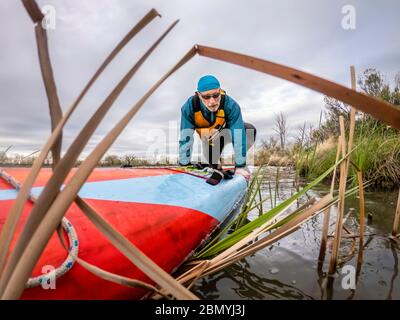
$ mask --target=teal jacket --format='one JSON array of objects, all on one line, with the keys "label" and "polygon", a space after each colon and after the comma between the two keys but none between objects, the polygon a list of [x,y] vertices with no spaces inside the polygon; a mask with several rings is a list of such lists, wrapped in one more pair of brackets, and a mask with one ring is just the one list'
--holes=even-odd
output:
[{"label": "teal jacket", "polygon": [[[226,128],[230,129],[231,136],[235,155],[235,166],[242,167],[246,165],[246,154],[247,150],[246,145],[246,134],[239,104],[233,99],[226,94],[225,99],[224,107],[226,122]],[[179,163],[185,165],[190,162],[193,144],[194,141],[193,136],[195,128],[193,104],[192,101],[193,97],[190,97],[181,108],[181,122],[180,129],[179,152]],[[210,112],[200,100],[200,107],[203,115],[208,122],[214,123],[216,112]],[[235,140],[235,135],[241,134],[241,141],[237,142]]]}]

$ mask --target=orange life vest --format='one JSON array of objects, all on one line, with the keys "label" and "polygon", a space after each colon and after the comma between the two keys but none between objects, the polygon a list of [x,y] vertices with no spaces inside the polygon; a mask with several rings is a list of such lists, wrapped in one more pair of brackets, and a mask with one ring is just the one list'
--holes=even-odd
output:
[{"label": "orange life vest", "polygon": [[213,133],[214,129],[220,131],[225,127],[226,123],[224,107],[226,93],[221,89],[221,96],[220,105],[216,113],[215,121],[211,124],[204,116],[201,110],[200,105],[200,99],[197,95],[194,95],[192,100],[194,113],[195,130],[199,134],[200,138],[206,137],[210,137]]}]

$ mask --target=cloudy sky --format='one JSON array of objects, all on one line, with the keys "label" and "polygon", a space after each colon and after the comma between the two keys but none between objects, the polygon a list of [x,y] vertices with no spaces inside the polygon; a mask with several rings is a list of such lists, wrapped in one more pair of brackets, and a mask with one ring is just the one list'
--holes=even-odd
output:
[{"label": "cloudy sky", "polygon": [[[290,66],[348,86],[350,85],[349,65],[355,65],[358,74],[369,67],[378,68],[390,82],[400,70],[400,1],[396,0],[335,0],[329,1],[313,0],[283,1],[261,0],[234,1],[224,0],[213,1],[181,0],[158,1],[146,0],[38,0],[39,6],[50,5],[56,9],[56,29],[49,31],[49,48],[61,103],[63,110],[68,108],[108,54],[121,39],[152,7],[162,13],[162,18],[157,18],[132,40],[91,89],[65,128],[63,146],[64,152],[87,120],[125,73],[175,19],[181,20],[130,82],[93,136],[84,154],[88,153],[142,95],[156,81],[196,43],[235,51]],[[287,117],[292,135],[304,121],[317,125],[320,112],[324,108],[322,95],[288,82],[236,66],[196,56],[167,80],[147,102],[108,152],[119,154],[134,153],[142,157],[153,152],[177,154],[177,129],[180,117],[180,107],[195,90],[198,78],[205,74],[214,74],[219,78],[223,88],[240,104],[245,121],[253,123],[258,129],[258,142],[274,134],[273,129],[274,118],[281,110]],[[33,26],[20,1],[2,0],[0,6],[0,151],[11,145],[10,153],[29,153],[41,148],[49,135],[50,125],[47,102],[39,68]],[[341,13],[345,5],[355,8],[355,29],[344,29],[342,23],[348,12]]]}]

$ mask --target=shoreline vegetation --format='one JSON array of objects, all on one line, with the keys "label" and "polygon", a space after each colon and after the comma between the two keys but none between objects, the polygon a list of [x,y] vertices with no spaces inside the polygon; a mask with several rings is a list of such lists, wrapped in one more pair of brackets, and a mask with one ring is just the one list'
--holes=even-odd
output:
[{"label": "shoreline vegetation", "polygon": [[[289,137],[287,120],[285,114],[281,112],[276,116],[274,130],[277,134],[261,142],[261,147],[255,151],[254,166],[292,167],[299,178],[311,181],[327,170],[335,161],[339,131],[339,117],[344,116],[346,130],[348,131],[350,122],[350,106],[332,98],[324,97],[325,109],[320,115],[320,121],[317,129],[306,122],[298,129],[295,137]],[[390,189],[396,189],[400,184],[400,134],[397,130],[366,114],[357,111],[354,139],[355,149],[350,160],[363,172],[366,181],[370,181],[370,188],[385,190]],[[394,84],[388,83],[380,72],[374,69],[368,69],[358,78],[358,84],[363,92],[396,105],[400,107],[400,73],[394,78]],[[106,154],[99,163],[98,167],[120,167],[159,166],[178,165],[175,161],[166,156],[156,161],[138,157],[134,153],[122,155]],[[0,166],[7,167],[22,167],[31,166],[35,159],[37,152],[27,155],[17,154],[11,157],[6,155],[9,148],[0,152]],[[352,165],[348,177],[356,181],[356,171]],[[51,156],[44,163],[43,167],[51,167]],[[330,184],[332,174],[323,181]],[[77,160],[76,166],[80,165],[81,161]]]},{"label": "shoreline vegetation", "polygon": [[[274,130],[278,138],[270,137],[268,141],[264,140],[261,148],[256,154],[255,165],[285,166],[294,167],[299,178],[313,180],[328,169],[335,161],[339,131],[339,117],[344,116],[346,132],[348,132],[350,123],[350,106],[332,98],[325,97],[325,120],[322,121],[322,111],[318,128],[314,128],[305,122],[298,130],[297,135],[294,139],[294,143],[290,144],[286,143],[288,127],[285,115],[281,113],[276,117]],[[349,179],[353,179],[352,186],[356,185],[356,167],[362,171],[365,181],[370,181],[370,188],[386,190],[396,189],[400,184],[400,135],[399,131],[364,113],[357,112],[353,146],[357,147],[351,156],[351,160],[355,166],[350,166]],[[384,76],[378,71],[374,69],[368,69],[359,77],[358,84],[363,92],[396,105],[400,107],[400,73],[394,78],[394,85],[386,82]],[[331,183],[332,174],[325,179],[324,183]]]}]

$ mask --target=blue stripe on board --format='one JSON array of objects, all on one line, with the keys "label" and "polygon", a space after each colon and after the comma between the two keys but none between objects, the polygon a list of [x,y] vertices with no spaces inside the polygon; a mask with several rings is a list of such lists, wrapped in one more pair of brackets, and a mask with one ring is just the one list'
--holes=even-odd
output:
[{"label": "blue stripe on board", "polygon": [[[216,186],[212,186],[206,183],[204,179],[185,174],[174,174],[170,175],[165,175],[104,181],[90,182],[86,183],[82,188],[79,193],[82,198],[91,199],[117,201],[179,206],[200,211],[210,215],[221,222],[232,208],[239,197],[245,190],[247,185],[244,177],[237,175],[231,180],[225,180]],[[0,190],[0,200],[16,199],[16,191],[12,190]],[[44,187],[37,187],[32,189],[32,194],[38,196]]]}]

